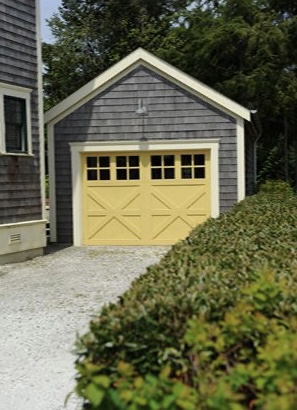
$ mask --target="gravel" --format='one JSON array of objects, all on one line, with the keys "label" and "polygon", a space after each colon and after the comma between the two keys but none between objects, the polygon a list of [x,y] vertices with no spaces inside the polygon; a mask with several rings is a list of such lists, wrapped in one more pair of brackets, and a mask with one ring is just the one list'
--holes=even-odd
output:
[{"label": "gravel", "polygon": [[[62,249],[53,247],[47,255],[22,263],[0,266],[0,410],[64,410],[64,401],[67,394],[73,390],[75,373],[74,364],[75,357],[73,351],[76,335],[85,333],[88,328],[88,323],[94,314],[98,313],[103,305],[117,300],[117,297],[128,289],[132,281],[145,271],[147,266],[157,263],[169,249],[165,247],[70,247]],[[65,407],[69,410],[80,409],[80,402],[73,394]]]}]

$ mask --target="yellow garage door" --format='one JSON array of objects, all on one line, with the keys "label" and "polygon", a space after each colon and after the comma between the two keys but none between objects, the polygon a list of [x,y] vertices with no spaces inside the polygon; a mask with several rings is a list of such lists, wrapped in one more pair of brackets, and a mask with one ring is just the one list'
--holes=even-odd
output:
[{"label": "yellow garage door", "polygon": [[85,245],[162,245],[175,244],[179,239],[184,239],[193,228],[207,219],[210,215],[210,162],[209,151],[157,152],[85,154],[82,156],[83,166],[83,232]]}]

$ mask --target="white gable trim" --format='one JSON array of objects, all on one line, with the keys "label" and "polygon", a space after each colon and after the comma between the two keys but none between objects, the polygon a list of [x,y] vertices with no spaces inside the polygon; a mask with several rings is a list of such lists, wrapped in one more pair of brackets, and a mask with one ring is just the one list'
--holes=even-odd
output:
[{"label": "white gable trim", "polygon": [[114,83],[120,78],[140,65],[144,65],[185,89],[201,98],[222,111],[234,117],[244,119],[250,121],[250,111],[199,81],[191,77],[174,67],[144,50],[139,48],[88,83],[51,109],[45,113],[45,123],[51,122],[56,123],[84,104],[96,95]]}]

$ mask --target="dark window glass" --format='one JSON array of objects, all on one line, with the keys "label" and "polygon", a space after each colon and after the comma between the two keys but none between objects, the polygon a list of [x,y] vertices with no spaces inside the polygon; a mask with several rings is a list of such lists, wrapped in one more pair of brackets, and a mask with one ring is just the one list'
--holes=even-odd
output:
[{"label": "dark window glass", "polygon": [[192,160],[192,156],[190,155],[181,155],[181,164],[182,166],[191,165]]},{"label": "dark window glass", "polygon": [[205,178],[205,168],[195,168],[194,170],[194,174],[196,179]]},{"label": "dark window glass", "polygon": [[174,166],[174,155],[165,155],[164,158],[164,166]]},{"label": "dark window glass", "polygon": [[87,173],[87,177],[89,181],[94,181],[98,179],[97,172],[97,170],[88,170]]},{"label": "dark window glass", "polygon": [[28,148],[27,139],[26,108],[26,100],[21,98],[17,98],[8,96],[4,96],[4,107],[5,129],[5,144],[7,152],[27,152]]},{"label": "dark window glass", "polygon": [[151,156],[151,166],[161,166],[162,164],[161,160],[161,156],[159,155],[155,155]]},{"label": "dark window glass", "polygon": [[110,180],[110,170],[107,169],[103,169],[99,171],[100,179],[101,180]]},{"label": "dark window glass", "polygon": [[125,169],[117,169],[117,180],[127,180],[127,170]]},{"label": "dark window glass", "polygon": [[87,167],[90,168],[96,168],[97,166],[97,157],[87,157]]},{"label": "dark window glass", "polygon": [[155,168],[151,169],[151,179],[162,179],[162,175],[161,168]]},{"label": "dark window glass", "polygon": [[182,168],[181,171],[181,175],[182,179],[191,179],[192,177],[192,168],[188,167],[190,168]]},{"label": "dark window glass", "polygon": [[174,179],[175,177],[175,172],[174,168],[165,168],[164,171],[164,179]]},{"label": "dark window glass", "polygon": [[126,156],[117,156],[116,159],[116,166],[119,167],[126,167],[127,165],[127,160]]},{"label": "dark window glass", "polygon": [[103,157],[99,157],[99,166],[102,168],[108,168],[110,165],[110,158],[107,156],[101,156]]},{"label": "dark window glass", "polygon": [[202,154],[196,154],[198,155],[194,155],[194,165],[204,165],[205,163],[205,156]]},{"label": "dark window glass", "polygon": [[129,179],[132,180],[139,180],[140,175],[139,170],[140,169],[130,169],[129,172]]},{"label": "dark window glass", "polygon": [[137,156],[129,156],[129,166],[132,167],[139,167],[139,157]]}]

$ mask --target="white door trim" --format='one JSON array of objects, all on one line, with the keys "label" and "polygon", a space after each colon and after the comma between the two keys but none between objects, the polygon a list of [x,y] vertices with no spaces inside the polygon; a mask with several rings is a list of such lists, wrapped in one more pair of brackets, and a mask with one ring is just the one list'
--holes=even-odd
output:
[{"label": "white door trim", "polygon": [[165,140],[130,142],[132,141],[118,142],[80,142],[70,143],[71,155],[72,179],[72,198],[73,220],[73,241],[75,246],[82,246],[83,232],[82,226],[83,222],[82,189],[82,179],[81,154],[85,152],[119,152],[147,151],[202,150],[210,150],[210,160],[211,176],[210,180],[211,188],[211,217],[219,217],[219,139],[197,140]]}]

